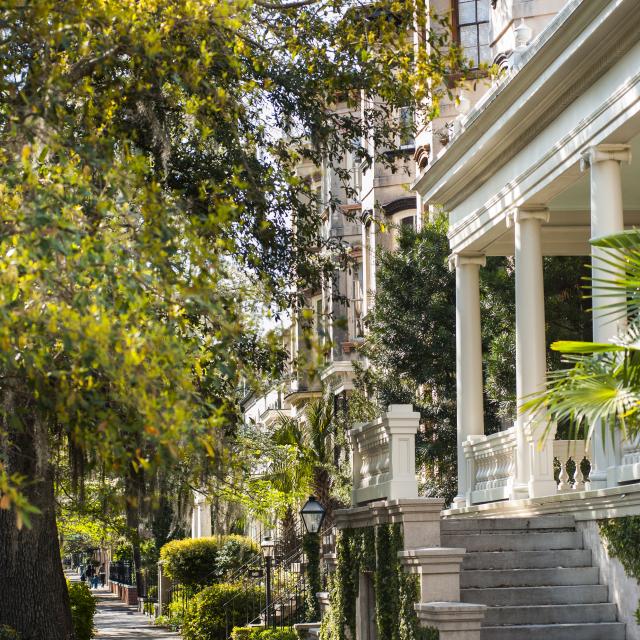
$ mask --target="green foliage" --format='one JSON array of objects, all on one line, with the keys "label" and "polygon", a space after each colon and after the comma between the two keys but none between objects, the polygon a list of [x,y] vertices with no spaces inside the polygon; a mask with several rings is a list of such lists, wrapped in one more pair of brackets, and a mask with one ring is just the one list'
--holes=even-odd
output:
[{"label": "green foliage", "polygon": [[[0,82],[0,215],[6,230],[0,243],[0,318],[0,367],[19,395],[17,406],[29,407],[55,434],[69,438],[93,468],[102,467],[117,476],[130,464],[137,469],[175,465],[181,454],[211,453],[223,430],[237,420],[234,392],[242,375],[251,381],[277,364],[273,346],[244,321],[244,308],[259,301],[283,310],[291,301],[291,292],[317,282],[334,264],[316,250],[318,217],[310,186],[295,173],[300,160],[337,162],[365,132],[376,136],[377,161],[385,163],[402,126],[390,115],[401,106],[429,105],[427,117],[437,115],[440,96],[450,91],[441,79],[466,68],[441,20],[430,21],[408,1],[379,0],[371,12],[354,11],[346,0],[317,0],[292,8],[266,2],[155,1],[110,0],[98,3],[3,5]],[[411,38],[398,38],[417,19],[430,46],[415,49]],[[6,467],[4,496],[28,515],[12,492],[21,481]],[[361,93],[380,97],[380,107],[362,110],[357,101]],[[338,96],[345,100],[348,110],[326,108]],[[359,152],[366,165],[374,160],[364,145]]]},{"label": "green foliage", "polygon": [[356,619],[356,603],[359,587],[360,572],[372,573],[375,601],[375,616],[378,637],[390,640],[431,640],[430,631],[421,628],[413,605],[418,601],[419,587],[416,576],[405,573],[398,559],[398,551],[403,550],[403,539],[400,525],[378,525],[380,526],[355,529],[345,529],[338,532],[336,543],[337,565],[330,584],[330,609],[322,620],[320,636],[321,640],[344,640],[355,637]]},{"label": "green foliage", "polygon": [[226,536],[194,539],[174,540],[163,546],[160,552],[160,557],[167,575],[186,587],[191,588],[198,588],[227,579],[251,557],[259,551],[255,542],[243,536],[230,535]]},{"label": "green foliage", "polygon": [[97,606],[97,602],[86,583],[73,583],[69,582],[67,583],[71,608],[71,613],[76,640],[89,640],[94,637],[95,632],[94,623],[94,618]]},{"label": "green foliage", "polygon": [[298,640],[298,636],[292,628],[272,629],[264,629],[248,627],[237,627],[233,629],[231,636],[231,640]]},{"label": "green foliage", "polygon": [[320,538],[319,534],[311,534],[307,533],[303,539],[303,551],[306,557],[307,587],[307,597],[305,605],[305,621],[312,622],[320,620],[320,606],[316,594],[322,590],[322,584],[320,566]]},{"label": "green foliage", "polygon": [[379,525],[375,531],[376,567],[374,574],[374,582],[376,617],[376,624],[379,636],[391,640],[398,640],[400,627],[399,606],[398,598],[399,592],[399,564],[396,553],[402,548],[400,529],[400,525]]},{"label": "green foliage", "polygon": [[19,633],[10,627],[6,625],[0,625],[0,640],[21,640],[21,637]]},{"label": "green foliage", "polygon": [[[640,516],[628,516],[604,520],[598,522],[601,535],[606,541],[608,553],[620,561],[627,575],[640,582]],[[636,620],[640,625],[640,604],[635,613]]]},{"label": "green foliage", "polygon": [[571,368],[555,370],[549,374],[546,392],[526,405],[530,411],[544,411],[551,421],[563,422],[569,424],[569,438],[581,435],[586,439],[591,437],[595,428],[600,425],[602,432],[620,430],[624,439],[633,439],[640,431],[639,409],[640,405],[640,350],[637,345],[640,338],[640,308],[637,284],[640,274],[640,231],[633,230],[591,242],[603,251],[603,281],[591,284],[601,289],[601,297],[607,296],[594,311],[599,315],[609,315],[612,322],[623,317],[626,321],[627,330],[609,343],[594,343],[579,339],[579,334],[553,344],[552,348],[561,354]]},{"label": "green foliage", "polygon": [[264,589],[253,586],[238,584],[219,583],[205,588],[196,595],[186,613],[181,631],[184,640],[227,640],[233,628],[239,623],[246,622],[248,613],[252,618],[257,617],[263,607],[265,598]]}]

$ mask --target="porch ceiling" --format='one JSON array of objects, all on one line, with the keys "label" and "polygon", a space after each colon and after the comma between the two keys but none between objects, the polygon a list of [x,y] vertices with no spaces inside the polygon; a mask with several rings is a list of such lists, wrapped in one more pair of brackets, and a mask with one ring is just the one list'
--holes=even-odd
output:
[{"label": "porch ceiling", "polygon": [[[550,185],[536,196],[536,203],[546,203],[550,211],[550,222],[542,226],[542,247],[545,255],[590,255],[590,181],[588,172],[581,172],[577,163]],[[625,226],[629,228],[640,227],[640,135],[631,140],[632,160],[631,164],[622,166],[623,203],[625,211]],[[484,249],[487,255],[514,255],[514,231],[505,226],[499,235]]]}]

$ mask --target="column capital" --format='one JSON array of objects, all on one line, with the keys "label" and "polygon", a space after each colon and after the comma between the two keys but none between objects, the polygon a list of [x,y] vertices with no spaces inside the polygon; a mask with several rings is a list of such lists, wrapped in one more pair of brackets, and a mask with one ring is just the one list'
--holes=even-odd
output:
[{"label": "column capital", "polygon": [[615,161],[629,164],[631,161],[631,147],[627,144],[602,144],[588,148],[582,155],[580,162],[580,170],[584,171],[592,165],[599,162],[608,161]]},{"label": "column capital", "polygon": [[528,220],[538,220],[542,223],[549,223],[549,212],[548,208],[542,205],[532,205],[528,206],[515,207],[507,212],[505,217],[506,221],[506,225],[508,229],[512,228],[514,224],[518,224]]},{"label": "column capital", "polygon": [[451,272],[462,266],[469,265],[476,265],[482,267],[486,266],[486,256],[481,253],[468,253],[462,254],[456,253],[452,253],[448,259],[449,268]]}]

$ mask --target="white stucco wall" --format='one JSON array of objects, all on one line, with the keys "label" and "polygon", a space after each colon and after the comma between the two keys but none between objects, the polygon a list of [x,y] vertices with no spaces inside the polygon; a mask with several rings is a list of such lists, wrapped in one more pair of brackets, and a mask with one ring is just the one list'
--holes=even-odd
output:
[{"label": "white stucco wall", "polygon": [[640,626],[636,623],[635,612],[640,602],[640,587],[635,579],[627,576],[620,562],[616,559],[609,556],[604,542],[600,536],[598,524],[596,520],[577,521],[576,526],[578,530],[582,532],[585,547],[591,549],[593,562],[600,570],[600,582],[609,586],[609,599],[617,604],[620,621],[626,623],[627,633],[627,640],[640,640]]}]

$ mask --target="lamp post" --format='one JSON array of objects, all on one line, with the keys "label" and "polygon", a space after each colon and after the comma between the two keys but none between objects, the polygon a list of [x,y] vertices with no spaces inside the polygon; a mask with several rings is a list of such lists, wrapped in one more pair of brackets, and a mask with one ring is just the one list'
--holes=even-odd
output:
[{"label": "lamp post", "polygon": [[309,534],[317,534],[320,530],[326,514],[326,510],[317,500],[314,496],[310,496],[300,512],[302,518],[306,529]]},{"label": "lamp post", "polygon": [[322,590],[320,571],[320,542],[319,533],[327,511],[317,500],[314,496],[310,496],[300,512],[307,533],[303,545],[307,560],[306,570],[308,581],[307,602],[305,615],[308,622],[318,621],[320,614],[317,593]]},{"label": "lamp post", "polygon": [[261,544],[263,555],[265,559],[266,576],[266,609],[265,626],[268,628],[271,622],[271,608],[272,604],[271,583],[271,573],[274,554],[274,542],[270,536],[267,536],[262,539]]}]

